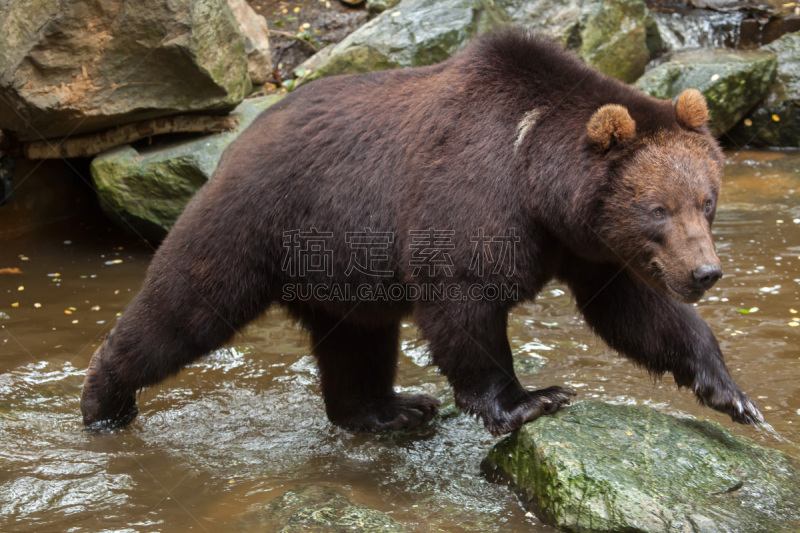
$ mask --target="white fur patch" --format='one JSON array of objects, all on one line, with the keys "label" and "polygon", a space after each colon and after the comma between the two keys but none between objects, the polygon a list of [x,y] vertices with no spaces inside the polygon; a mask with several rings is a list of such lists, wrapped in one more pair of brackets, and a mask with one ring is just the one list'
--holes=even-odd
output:
[{"label": "white fur patch", "polygon": [[534,127],[543,114],[543,108],[535,108],[525,113],[517,126],[517,132],[516,139],[514,143],[514,149],[516,151],[526,135],[531,128]]}]

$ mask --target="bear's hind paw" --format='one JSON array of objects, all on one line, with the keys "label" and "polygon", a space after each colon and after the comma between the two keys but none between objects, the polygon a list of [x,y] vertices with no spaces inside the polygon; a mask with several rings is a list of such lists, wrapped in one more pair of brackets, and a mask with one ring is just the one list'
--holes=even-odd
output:
[{"label": "bear's hind paw", "polygon": [[329,412],[329,417],[332,423],[349,430],[375,432],[382,432],[416,428],[430,420],[437,414],[440,403],[437,399],[423,395],[414,395],[396,394],[386,399],[378,401],[374,400],[362,403],[358,410],[344,414],[333,414]]}]

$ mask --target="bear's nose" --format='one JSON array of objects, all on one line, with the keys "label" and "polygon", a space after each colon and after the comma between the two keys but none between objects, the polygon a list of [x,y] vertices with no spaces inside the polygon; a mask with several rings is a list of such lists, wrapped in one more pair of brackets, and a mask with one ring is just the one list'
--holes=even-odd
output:
[{"label": "bear's nose", "polygon": [[705,264],[707,265],[702,265],[692,270],[692,282],[695,289],[705,291],[712,287],[723,275],[720,265],[716,264]]}]

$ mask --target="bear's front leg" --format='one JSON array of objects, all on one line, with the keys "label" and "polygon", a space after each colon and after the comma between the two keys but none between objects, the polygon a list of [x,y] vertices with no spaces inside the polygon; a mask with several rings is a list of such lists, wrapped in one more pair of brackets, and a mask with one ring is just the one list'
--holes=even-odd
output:
[{"label": "bear's front leg", "polygon": [[735,422],[746,424],[763,423],[763,417],[755,403],[736,384],[725,365],[719,344],[708,326],[698,315],[694,308],[631,278],[627,271],[615,265],[594,265],[573,269],[560,275],[567,281],[575,296],[577,304],[591,328],[613,348],[656,375],[671,372],[679,386],[691,388],[700,401],[712,408],[730,415]]},{"label": "bear's front leg", "polygon": [[425,337],[429,340],[434,362],[453,387],[457,407],[463,411],[480,417],[489,431],[495,435],[508,433],[541,416],[554,413],[569,402],[575,391],[557,386],[531,391],[523,388],[514,373],[512,353],[507,338],[507,309],[489,302],[466,302],[435,301],[421,303],[417,311],[417,320]]}]

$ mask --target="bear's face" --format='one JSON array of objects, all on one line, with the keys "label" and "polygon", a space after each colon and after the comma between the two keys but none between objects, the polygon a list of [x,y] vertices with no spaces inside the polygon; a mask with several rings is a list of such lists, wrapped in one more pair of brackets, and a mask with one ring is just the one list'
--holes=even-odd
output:
[{"label": "bear's face", "polygon": [[[617,131],[629,132],[632,152],[610,177],[608,195],[602,206],[600,234],[614,259],[622,263],[636,277],[684,302],[696,302],[723,275],[710,228],[715,216],[723,169],[723,155],[714,139],[702,128],[708,113],[702,114],[702,122],[693,124],[694,128],[682,126],[693,117],[680,118],[680,97],[676,111],[681,128],[671,131],[663,131],[644,139],[635,139],[635,125],[625,109],[603,118],[605,123],[614,122]],[[706,105],[702,99],[702,111]]]}]

